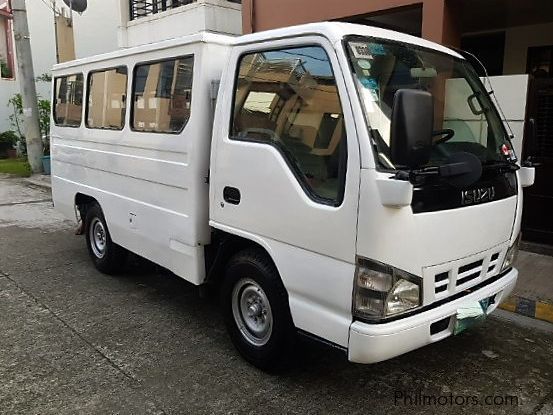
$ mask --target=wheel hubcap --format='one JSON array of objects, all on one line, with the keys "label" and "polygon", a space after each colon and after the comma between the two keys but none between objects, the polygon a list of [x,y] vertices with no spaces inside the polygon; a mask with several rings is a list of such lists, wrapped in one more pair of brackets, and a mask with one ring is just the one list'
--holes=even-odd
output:
[{"label": "wheel hubcap", "polygon": [[96,257],[101,258],[105,255],[107,244],[107,237],[105,228],[102,222],[98,218],[94,218],[91,223],[90,228],[89,234],[90,244],[93,252]]},{"label": "wheel hubcap", "polygon": [[273,319],[269,301],[264,291],[254,280],[244,278],[240,280],[234,287],[232,295],[232,309],[234,319],[243,337],[250,343],[257,346],[261,346],[265,344],[269,341],[272,331],[273,325]]}]

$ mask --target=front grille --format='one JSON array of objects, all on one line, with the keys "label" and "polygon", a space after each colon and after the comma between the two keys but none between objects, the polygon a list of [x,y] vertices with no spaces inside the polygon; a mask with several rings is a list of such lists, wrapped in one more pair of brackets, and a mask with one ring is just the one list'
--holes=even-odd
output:
[{"label": "front grille", "polygon": [[460,267],[458,271],[456,282],[456,286],[460,286],[465,284],[470,281],[480,277],[482,271],[483,259]]},{"label": "front grille", "polygon": [[445,266],[433,267],[435,271],[433,276],[434,288],[434,299],[438,299],[443,298],[476,285],[496,274],[499,270],[498,262],[500,257],[500,248],[495,249],[468,259],[454,262],[455,266]]}]

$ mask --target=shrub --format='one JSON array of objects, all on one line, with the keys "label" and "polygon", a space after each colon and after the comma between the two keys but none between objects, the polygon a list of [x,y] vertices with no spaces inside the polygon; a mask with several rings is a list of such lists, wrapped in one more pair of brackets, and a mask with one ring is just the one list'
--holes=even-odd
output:
[{"label": "shrub", "polygon": [[12,149],[13,149],[16,144],[18,140],[18,137],[16,133],[12,131],[6,131],[2,133],[0,133],[0,155],[6,155],[7,150]]},{"label": "shrub", "polygon": [[[26,143],[24,134],[23,107],[22,96],[18,93],[11,97],[8,102],[8,106],[12,108],[12,113],[8,118],[18,137],[18,147],[21,154],[26,155]],[[38,97],[38,109],[39,125],[44,147],[44,154],[49,154],[50,117],[51,108],[51,104],[49,100]]]},{"label": "shrub", "polygon": [[0,61],[0,77],[3,78],[12,78],[13,75],[9,67],[5,61]]}]

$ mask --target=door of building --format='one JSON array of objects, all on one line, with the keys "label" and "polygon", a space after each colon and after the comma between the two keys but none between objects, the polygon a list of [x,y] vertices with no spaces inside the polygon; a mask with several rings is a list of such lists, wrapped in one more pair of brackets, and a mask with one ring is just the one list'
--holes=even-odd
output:
[{"label": "door of building", "polygon": [[[553,245],[553,77],[540,77],[531,79],[528,100],[527,123],[523,152],[523,159],[531,155],[534,162],[542,164],[536,170],[536,177],[534,185],[524,189],[524,202],[522,228],[524,241]],[[535,131],[535,144],[529,138],[533,127]]]}]

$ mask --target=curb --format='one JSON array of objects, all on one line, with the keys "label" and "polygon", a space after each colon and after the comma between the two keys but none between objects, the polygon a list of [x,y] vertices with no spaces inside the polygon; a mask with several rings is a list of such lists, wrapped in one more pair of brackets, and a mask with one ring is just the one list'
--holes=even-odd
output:
[{"label": "curb", "polygon": [[553,304],[537,300],[533,300],[518,296],[509,296],[506,301],[500,304],[499,308],[511,312],[533,318],[553,323]]},{"label": "curb", "polygon": [[[51,184],[49,176],[37,175],[40,177],[33,176],[23,179],[26,183],[31,185],[40,187],[49,190],[51,190]],[[48,181],[41,178],[44,177],[48,177]]]}]

